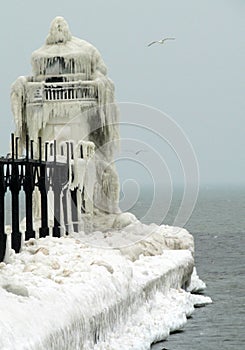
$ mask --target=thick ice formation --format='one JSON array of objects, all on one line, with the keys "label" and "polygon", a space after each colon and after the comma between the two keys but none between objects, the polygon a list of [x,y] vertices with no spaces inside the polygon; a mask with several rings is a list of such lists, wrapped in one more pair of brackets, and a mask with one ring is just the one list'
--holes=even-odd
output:
[{"label": "thick ice formation", "polygon": [[[11,99],[16,125],[16,136],[20,137],[22,147],[27,133],[35,141],[40,135],[44,142],[48,142],[51,151],[54,138],[59,146],[58,161],[65,161],[64,146],[68,144],[74,155],[70,162],[70,177],[68,183],[70,189],[77,188],[80,194],[85,189],[90,203],[88,213],[94,215],[93,232],[84,234],[83,230],[68,237],[33,239],[25,243],[20,255],[8,250],[4,262],[0,264],[0,348],[7,350],[48,350],[103,349],[148,350],[152,342],[164,339],[174,330],[182,328],[195,305],[201,305],[212,302],[208,297],[190,295],[190,291],[200,291],[206,286],[198,277],[194,268],[193,253],[194,249],[193,238],[186,230],[162,225],[143,225],[131,214],[118,212],[118,177],[113,164],[113,160],[118,138],[118,111],[114,101],[114,85],[106,75],[106,67],[97,49],[90,44],[72,36],[64,19],[58,16],[52,23],[46,43],[32,55],[33,76],[18,78],[12,87]],[[78,205],[82,208],[81,195],[78,199]],[[49,160],[53,157],[50,151]]]},{"label": "thick ice formation", "polygon": [[[59,65],[60,70],[58,73],[63,73],[63,72],[79,74],[85,74],[86,80],[92,80],[92,78],[96,78],[96,74],[100,71],[102,75],[106,75],[107,71],[106,67],[97,49],[87,42],[78,38],[72,37],[67,22],[61,17],[56,17],[51,24],[50,31],[46,40],[46,44],[38,50],[35,51],[32,55],[32,63],[34,75],[46,75],[47,71],[52,68],[54,74]],[[64,67],[61,67],[61,62],[64,63]],[[63,61],[59,61],[61,57]]]},{"label": "thick ice formation", "polygon": [[[114,156],[118,143],[118,110],[114,100],[114,86],[111,80],[106,76],[107,70],[102,58],[97,49],[88,42],[72,36],[67,23],[62,17],[56,17],[51,24],[50,31],[45,44],[39,49],[33,52],[32,59],[33,75],[28,77],[20,76],[12,86],[11,99],[16,126],[16,134],[20,139],[21,149],[25,143],[26,134],[37,143],[37,139],[41,135],[43,143],[56,139],[58,145],[68,141],[73,140],[75,147],[83,141],[89,141],[95,143],[96,151],[94,157],[95,166],[94,175],[96,179],[92,193],[95,197],[90,199],[104,212],[118,212],[118,195],[119,189],[118,176],[113,163]],[[74,171],[80,173],[79,162],[75,160]],[[84,177],[84,188],[89,187]]]},{"label": "thick ice formation", "polygon": [[10,264],[0,263],[0,307],[2,316],[0,320],[0,348],[5,350],[40,349],[72,350],[77,349],[128,349],[149,349],[151,343],[167,337],[169,333],[184,326],[186,319],[193,311],[193,304],[198,303],[207,304],[211,300],[200,297],[195,301],[191,295],[180,288],[188,283],[193,269],[193,258],[191,252],[187,250],[162,250],[160,255],[152,256],[141,256],[133,262],[117,249],[106,249],[94,248],[85,243],[81,238],[47,238],[37,240],[29,240],[20,254],[12,253],[9,259]]}]

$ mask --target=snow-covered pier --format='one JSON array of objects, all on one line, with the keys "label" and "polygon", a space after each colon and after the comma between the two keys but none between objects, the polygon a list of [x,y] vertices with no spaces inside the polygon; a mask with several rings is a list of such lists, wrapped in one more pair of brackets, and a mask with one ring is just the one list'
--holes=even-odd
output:
[{"label": "snow-covered pier", "polygon": [[[2,316],[0,320],[0,348],[5,350],[40,349],[74,350],[79,349],[150,349],[150,343],[166,338],[170,332],[183,327],[188,316],[193,312],[195,303],[209,303],[211,299],[201,296],[193,296],[181,288],[189,285],[194,265],[191,243],[192,239],[186,230],[175,229],[165,226],[152,225],[152,235],[142,239],[136,244],[138,254],[135,256],[135,245],[113,249],[109,248],[111,240],[117,236],[118,231],[112,231],[109,238],[104,238],[105,248],[95,247],[96,242],[101,245],[103,232],[79,237],[46,238],[29,240],[20,254],[11,253],[7,259],[10,264],[0,263],[0,307]],[[148,227],[136,221],[123,229],[122,234],[132,233],[131,238],[138,231]],[[182,241],[186,243],[189,237],[189,249],[178,250],[168,249],[175,245],[184,248]],[[194,288],[203,288],[203,283],[197,281]]]},{"label": "snow-covered pier", "polygon": [[[45,44],[32,54],[32,76],[20,76],[12,85],[11,94],[12,108],[16,126],[15,137],[18,142],[17,146],[12,142],[12,160],[4,163],[0,170],[2,182],[0,201],[3,205],[1,214],[4,219],[4,196],[9,184],[15,180],[11,199],[13,216],[11,224],[6,227],[3,219],[0,228],[2,246],[0,268],[0,349],[5,350],[131,350],[148,350],[152,343],[164,339],[172,332],[182,328],[194,309],[194,305],[202,305],[211,302],[210,298],[191,294],[204,289],[205,285],[196,274],[194,264],[194,238],[184,229],[155,224],[144,225],[131,213],[121,213],[119,206],[120,184],[114,160],[119,140],[119,115],[114,96],[114,84],[107,75],[107,70],[99,51],[88,42],[72,36],[64,18],[58,17],[53,20]],[[25,192],[27,205],[26,218],[19,223],[18,205],[20,189]],[[28,163],[29,136],[31,140],[32,163],[36,164],[35,155],[39,158],[39,174],[33,167],[24,172],[22,162]],[[64,176],[50,176],[58,161],[65,170]],[[14,249],[13,239],[18,233],[18,249]],[[23,168],[19,175],[19,169],[12,170],[16,164]],[[15,159],[14,154],[20,155],[26,161]],[[27,174],[34,184],[25,180]],[[31,234],[24,236],[29,227]],[[50,166],[45,173],[46,162]],[[34,192],[35,183],[39,193]]]}]

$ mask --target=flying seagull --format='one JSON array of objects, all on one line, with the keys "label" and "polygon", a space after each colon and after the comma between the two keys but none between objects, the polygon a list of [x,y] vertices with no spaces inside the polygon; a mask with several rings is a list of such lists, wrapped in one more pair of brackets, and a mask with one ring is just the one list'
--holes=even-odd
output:
[{"label": "flying seagull", "polygon": [[149,152],[147,150],[141,149],[139,150],[138,150],[135,152],[133,152],[137,155],[142,152]]},{"label": "flying seagull", "polygon": [[135,154],[136,155],[137,155],[142,152],[147,152],[149,151],[144,149],[140,149],[136,151],[130,150],[125,150],[126,152]]},{"label": "flying seagull", "polygon": [[165,38],[164,38],[158,41],[153,41],[148,44],[148,47],[156,43],[163,44],[164,44],[165,41],[170,40],[175,40],[175,38],[169,37]]}]

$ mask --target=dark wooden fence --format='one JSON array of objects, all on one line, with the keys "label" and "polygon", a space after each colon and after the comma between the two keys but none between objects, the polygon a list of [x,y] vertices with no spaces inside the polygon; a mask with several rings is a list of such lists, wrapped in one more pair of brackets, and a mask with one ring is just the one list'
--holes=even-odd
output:
[{"label": "dark wooden fence", "polygon": [[[40,194],[41,222],[39,229],[39,237],[44,237],[48,235],[50,230],[48,222],[48,205],[47,192],[51,189],[54,195],[54,205],[53,210],[54,214],[52,232],[53,237],[60,237],[61,207],[60,203],[61,193],[68,182],[69,176],[69,147],[67,143],[67,157],[66,162],[57,162],[56,140],[54,141],[53,150],[53,161],[48,161],[48,144],[45,145],[44,161],[42,155],[42,141],[40,137],[37,151],[38,156],[34,157],[33,142],[27,135],[26,140],[26,156],[22,158],[18,156],[18,139],[12,134],[11,142],[12,144],[12,152],[10,156],[5,158],[0,158],[0,262],[3,261],[6,250],[6,244],[7,236],[5,232],[5,209],[6,192],[10,190],[11,196],[11,209],[12,215],[11,224],[12,228],[11,241],[12,248],[18,253],[21,247],[20,217],[20,206],[19,202],[20,192],[23,191],[25,195],[25,211],[26,221],[25,240],[36,237],[36,233],[33,226],[33,194],[36,187]],[[64,221],[65,227],[68,227],[67,216],[67,196],[63,196]],[[77,210],[75,202],[75,208],[73,211],[73,220],[77,220],[76,214]]]}]

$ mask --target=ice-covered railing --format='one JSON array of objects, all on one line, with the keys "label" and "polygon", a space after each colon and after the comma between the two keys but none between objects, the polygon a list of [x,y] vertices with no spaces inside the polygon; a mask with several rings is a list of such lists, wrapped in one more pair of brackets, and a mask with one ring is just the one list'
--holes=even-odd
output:
[{"label": "ice-covered railing", "polygon": [[63,100],[66,101],[73,100],[84,101],[82,100],[97,101],[98,99],[98,86],[95,82],[87,81],[83,82],[81,81],[77,82],[72,81],[72,82],[45,83],[27,82],[27,88],[29,99],[28,103],[55,101],[59,101]]},{"label": "ice-covered railing", "polygon": [[[93,174],[94,172],[92,159],[94,155],[95,144],[92,142],[81,140],[76,144],[71,140],[65,141],[58,144],[55,139],[45,143],[45,148],[40,137],[38,144],[34,146],[34,141],[26,137],[26,156],[19,156],[18,145],[19,137],[15,138],[12,133],[12,156],[6,158],[2,157],[0,160],[0,263],[4,258],[6,247],[5,209],[6,193],[7,191],[11,192],[11,205],[12,209],[11,232],[11,246],[18,253],[21,247],[22,237],[26,240],[37,237],[44,237],[48,235],[52,232],[52,236],[56,237],[73,232],[78,232],[80,228],[84,230],[84,217],[82,214],[91,216],[93,212],[93,199],[94,179]],[[20,223],[20,206],[19,199],[22,191],[25,195],[25,223]],[[41,214],[36,218],[36,212]]]},{"label": "ice-covered railing", "polygon": [[53,100],[84,100],[82,99],[89,100],[94,100],[98,98],[98,90],[93,85],[75,84],[69,84],[65,83],[67,84],[62,84],[55,86],[52,84],[45,84],[44,89],[44,98],[46,101]]},{"label": "ice-covered railing", "polygon": [[[11,210],[12,214],[11,227],[11,247],[17,252],[19,252],[22,244],[22,233],[25,240],[36,237],[36,233],[34,229],[33,214],[33,200],[35,189],[39,194],[41,214],[41,218],[40,223],[37,228],[39,237],[46,237],[50,232],[48,222],[48,208],[47,193],[51,188],[54,194],[53,217],[52,235],[56,237],[60,237],[60,199],[61,193],[69,178],[68,169],[69,171],[69,156],[68,152],[66,162],[58,162],[55,155],[53,162],[47,162],[47,146],[45,150],[45,162],[42,158],[42,140],[39,136],[38,149],[36,153],[34,149],[34,141],[29,139],[29,135],[26,135],[26,156],[19,156],[18,145],[19,138],[12,134],[11,141],[12,153],[10,157],[1,157],[0,162],[0,262],[4,259],[6,248],[7,237],[5,231],[5,199],[7,191],[11,192]],[[21,233],[20,224],[20,206],[19,199],[22,191],[25,195],[25,231]],[[36,157],[35,153],[39,154]]]},{"label": "ice-covered railing", "polygon": [[[95,171],[93,159],[95,151],[95,146],[93,142],[81,140],[77,143],[72,140],[68,140],[57,143],[55,139],[51,141],[45,142],[45,148],[46,160],[51,163],[54,162],[67,163],[67,159],[69,159],[68,170],[68,180],[66,186],[62,188],[60,211],[62,215],[57,211],[55,218],[59,217],[60,226],[64,232],[69,233],[85,229],[85,224],[84,220],[87,215],[91,218],[93,211],[93,199],[94,183],[95,179],[93,175]],[[52,204],[54,199],[53,192],[52,191],[48,193],[49,212],[48,217],[53,218],[53,208],[57,209],[57,207]],[[86,221],[86,225],[91,223]],[[51,184],[55,187],[55,183]]]}]

